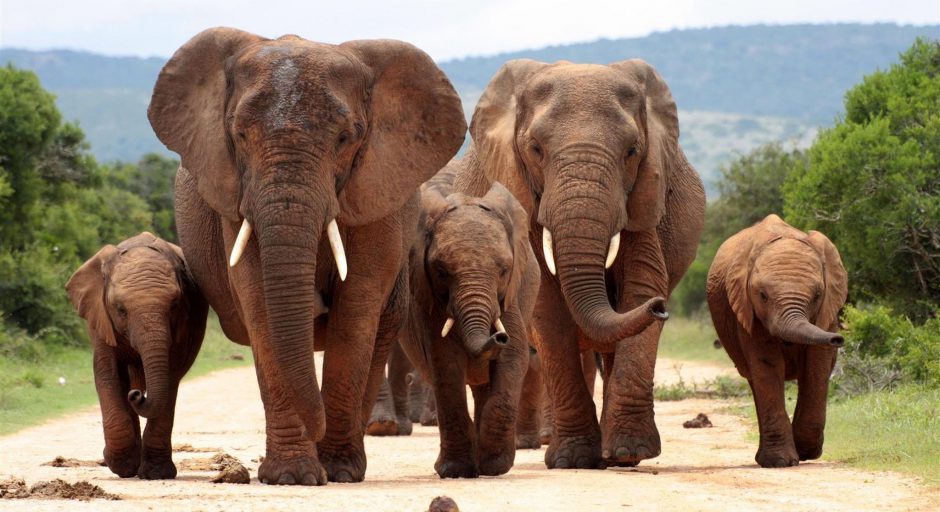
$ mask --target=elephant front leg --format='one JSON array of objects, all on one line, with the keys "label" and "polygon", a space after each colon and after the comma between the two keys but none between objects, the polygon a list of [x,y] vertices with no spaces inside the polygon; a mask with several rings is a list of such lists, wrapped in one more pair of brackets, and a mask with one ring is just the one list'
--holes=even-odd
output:
[{"label": "elephant front leg", "polygon": [[479,476],[476,434],[473,423],[469,415],[466,394],[466,352],[452,338],[434,340],[430,347],[432,382],[437,406],[440,436],[440,452],[434,466],[437,473],[441,478],[475,478]]},{"label": "elephant front leg", "polygon": [[[636,336],[619,341],[616,345],[611,364],[611,369],[604,368],[609,380],[605,384],[605,393],[601,424],[603,435],[603,456],[609,465],[633,467],[643,460],[657,457],[661,452],[661,439],[654,420],[653,395],[653,383],[656,357],[663,324],[656,321]],[[668,297],[668,277],[659,237],[655,231],[645,232],[624,232],[622,243],[625,248],[613,269],[620,291],[616,309],[619,313],[633,310],[654,296]]]},{"label": "elephant front leg", "polygon": [[167,402],[164,413],[156,418],[148,419],[142,438],[143,450],[140,466],[138,472],[139,478],[150,480],[175,479],[177,473],[177,469],[172,460],[172,434],[175,412],[175,406],[178,393],[178,380],[169,386]]},{"label": "elephant front leg", "polygon": [[409,387],[409,374],[413,368],[411,364],[399,343],[395,340],[392,347],[392,352],[389,358],[389,385],[393,401],[399,435],[411,435],[413,429],[411,408],[419,409],[423,406],[423,399],[412,404],[410,400]]},{"label": "elephant front leg", "polygon": [[528,367],[523,382],[519,405],[518,417],[515,432],[517,449],[538,449],[542,445],[539,434],[540,410],[543,387],[540,364],[537,354],[533,350],[530,354]]},{"label": "elephant front leg", "polygon": [[800,461],[820,458],[822,452],[824,437],[829,378],[837,356],[837,349],[823,346],[808,346],[803,348],[803,366],[798,377],[798,397],[795,411],[793,416],[792,429],[795,447]]},{"label": "elephant front leg", "polygon": [[399,429],[395,419],[394,403],[391,389],[388,379],[383,375],[380,376],[381,380],[377,398],[366,425],[366,434],[373,436],[394,436],[399,435]]},{"label": "elephant front leg", "polygon": [[95,383],[101,409],[105,443],[103,455],[106,464],[113,473],[123,478],[128,478],[137,475],[141,454],[141,439],[139,419],[127,400],[127,394],[130,389],[130,379],[125,365],[119,363],[113,348],[106,346],[95,345],[93,363]]},{"label": "elephant front leg", "polygon": [[497,360],[489,364],[496,366],[490,373],[488,396],[480,415],[478,447],[478,455],[480,474],[492,476],[504,474],[509,471],[514,462],[516,443],[516,424],[520,399],[529,359],[529,341],[526,335],[526,327],[517,309],[511,308],[502,314],[502,320],[510,339],[508,346],[502,348]]},{"label": "elephant front leg", "polygon": [[[786,467],[798,465],[799,458],[794,445],[790,421],[785,408],[785,363],[779,341],[765,338],[752,338],[744,349],[750,371],[749,383],[752,390],[758,417],[760,440],[755,460],[762,467]],[[739,333],[739,339],[748,339],[743,333]]]}]

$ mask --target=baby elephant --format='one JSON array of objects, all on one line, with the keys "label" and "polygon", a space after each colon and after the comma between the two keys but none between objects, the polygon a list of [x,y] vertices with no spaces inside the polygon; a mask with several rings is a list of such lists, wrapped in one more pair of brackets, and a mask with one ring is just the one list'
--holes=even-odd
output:
[{"label": "baby elephant", "polygon": [[[422,187],[422,210],[418,238],[411,252],[411,282],[414,298],[410,323],[401,341],[402,347],[433,387],[442,446],[434,469],[443,478],[473,478],[482,475],[505,474],[513,465],[515,454],[515,426],[522,384],[528,366],[529,348],[528,328],[538,292],[540,272],[528,239],[528,216],[507,189],[495,182],[484,197],[477,198],[451,192],[452,175],[446,169]],[[468,413],[466,387],[470,384],[475,408],[473,422]]]},{"label": "baby elephant", "polygon": [[[113,473],[125,478],[137,475],[143,479],[173,479],[176,475],[176,468],[171,459],[171,434],[179,382],[191,366],[202,344],[206,325],[208,306],[189,275],[180,248],[145,232],[123,242],[117,246],[107,245],[78,269],[66,285],[69,297],[81,317],[85,319],[94,350],[93,370],[102,413],[105,440],[104,459]],[[148,418],[142,441],[138,415]]]},{"label": "baby elephant", "polygon": [[[759,422],[760,442],[755,461],[762,467],[784,467],[797,465],[799,461],[818,458],[822,451],[829,377],[844,339],[837,333],[839,312],[847,298],[847,275],[836,248],[824,234],[814,231],[805,233],[792,227],[775,215],[769,215],[762,221],[738,233],[723,243],[715,257],[708,275],[707,298],[714,325],[721,343],[733,361],[740,374],[748,380],[753,393]],[[793,379],[798,381],[798,396],[792,427],[785,408],[784,381]]]}]

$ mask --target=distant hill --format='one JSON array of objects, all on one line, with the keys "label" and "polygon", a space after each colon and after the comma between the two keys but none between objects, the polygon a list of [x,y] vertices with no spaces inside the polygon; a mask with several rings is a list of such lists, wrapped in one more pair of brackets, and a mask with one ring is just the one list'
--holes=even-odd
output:
[{"label": "distant hill", "polygon": [[[867,74],[890,65],[919,36],[940,38],[940,25],[916,27],[887,24],[833,24],[825,25],[746,26],[668,31],[639,38],[605,40],[448,61],[440,64],[461,93],[466,112],[471,113],[482,89],[505,60],[524,57],[551,62],[558,60],[607,63],[638,56],[653,64],[669,83],[680,110],[683,145],[690,159],[708,182],[733,151],[742,152],[767,141],[782,140],[806,145],[813,137],[817,126],[830,124],[841,111],[843,92]],[[158,58],[111,57],[67,50],[35,51],[0,48],[0,61],[36,71],[45,87],[57,94],[59,106],[66,118],[79,120],[99,160],[135,160],[146,151],[168,152],[155,138],[145,117],[153,82],[166,59]]]}]

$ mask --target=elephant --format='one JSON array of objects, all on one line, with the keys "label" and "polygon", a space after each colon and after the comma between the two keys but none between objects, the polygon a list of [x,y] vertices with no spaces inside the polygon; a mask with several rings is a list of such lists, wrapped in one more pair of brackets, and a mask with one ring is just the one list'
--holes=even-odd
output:
[{"label": "elephant", "polygon": [[[847,298],[847,275],[837,249],[825,235],[817,231],[801,232],[772,213],[760,222],[733,235],[720,246],[708,273],[707,300],[712,319],[721,344],[751,388],[758,416],[760,440],[755,460],[762,467],[785,467],[798,465],[799,461],[819,458],[822,452],[829,378],[844,340],[838,333],[838,315]],[[798,382],[798,396],[792,426],[785,408],[784,381],[794,379]]]},{"label": "elephant", "polygon": [[[548,468],[603,468],[609,465],[632,466],[661,453],[660,438],[653,417],[653,372],[663,322],[668,316],[664,303],[693,260],[704,223],[705,195],[701,179],[680,148],[677,109],[668,87],[652,66],[641,60],[626,60],[608,65],[578,64],[562,61],[551,64],[521,58],[505,63],[490,81],[475,108],[470,125],[471,142],[455,180],[455,188],[469,195],[482,196],[493,181],[503,182],[530,215],[530,236],[542,270],[542,281],[533,320],[536,343],[554,413],[554,432],[544,458]],[[580,353],[590,350],[603,354],[604,405],[599,424],[593,399],[585,385]],[[644,310],[657,318],[651,325],[639,320],[634,310]]]},{"label": "elephant", "polygon": [[[501,475],[509,471],[515,459],[515,428],[522,384],[528,365],[529,347],[528,326],[538,293],[539,269],[528,238],[528,216],[506,188],[495,182],[483,197],[469,197],[452,190],[453,168],[447,167],[422,187],[422,207],[415,242],[410,254],[411,289],[413,296],[410,324],[401,340],[401,347],[433,388],[441,439],[441,450],[433,468],[441,478],[475,478],[481,475]],[[474,403],[473,420],[468,413],[466,386],[470,385]]]},{"label": "elephant", "polygon": [[[177,473],[172,457],[171,437],[179,382],[191,367],[201,347],[206,327],[208,305],[191,276],[180,248],[145,231],[117,245],[106,245],[80,267],[71,277],[65,288],[74,307],[86,323],[94,354],[93,364],[94,378],[102,415],[105,442],[104,461],[113,473],[123,478],[137,476],[142,479],[174,479]],[[142,439],[138,416],[148,418]]]},{"label": "elephant", "polygon": [[[194,275],[229,338],[252,349],[266,420],[266,456],[257,473],[261,483],[304,486],[363,481],[366,469],[362,427],[378,391],[379,380],[370,378],[383,370],[393,340],[404,323],[408,292],[407,259],[418,209],[418,187],[449,161],[463,143],[466,127],[459,96],[430,56],[410,44],[392,40],[359,40],[336,45],[312,42],[293,35],[270,39],[223,26],[199,33],[177,50],[158,75],[147,115],[159,139],[182,158],[176,179],[176,220],[182,247]],[[321,394],[312,357],[314,349],[325,350]]]},{"label": "elephant", "polygon": [[433,391],[407,356],[399,343],[395,343],[389,356],[387,371],[387,378],[383,378],[377,398],[366,426],[366,434],[374,436],[408,436],[412,434],[414,422],[426,426],[437,426],[436,407]]}]

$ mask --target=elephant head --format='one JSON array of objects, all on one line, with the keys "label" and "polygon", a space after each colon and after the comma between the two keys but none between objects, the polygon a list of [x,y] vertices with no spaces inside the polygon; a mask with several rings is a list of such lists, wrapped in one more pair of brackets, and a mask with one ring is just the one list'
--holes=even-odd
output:
[{"label": "elephant head", "polygon": [[770,335],[790,343],[841,346],[844,340],[838,333],[829,332],[836,324],[839,311],[847,299],[847,276],[837,249],[825,235],[816,231],[804,233],[791,227],[776,215],[769,215],[764,220],[728,240],[728,264],[725,275],[725,286],[731,308],[741,326],[750,333],[754,328],[755,319],[761,323]]},{"label": "elephant head", "polygon": [[363,226],[398,211],[420,184],[442,167],[461,145],[467,129],[458,96],[442,72],[426,54],[409,44],[389,40],[353,41],[338,45],[320,44],[289,35],[273,40],[230,28],[212,28],[197,35],[180,48],[162,69],[155,86],[148,116],[160,140],[181,156],[181,163],[196,179],[198,192],[208,205],[230,223],[241,223],[242,229],[229,258],[234,265],[253,232],[260,255],[260,275],[274,358],[295,409],[311,429],[323,412],[310,398],[319,396],[310,352],[315,314],[322,312],[322,300],[316,286],[317,251],[323,232],[327,230],[339,277],[345,279],[346,263],[337,222],[346,226]]},{"label": "elephant head", "polygon": [[[687,165],[678,145],[679,134],[676,107],[666,84],[652,67],[641,60],[629,60],[605,66],[564,63],[548,64],[525,59],[510,61],[499,70],[482,95],[471,122],[474,150],[492,180],[499,176],[514,176],[517,182],[506,185],[516,193],[525,207],[536,214],[534,221],[540,225],[545,266],[552,274],[557,274],[563,294],[577,324],[594,341],[610,345],[637,332],[634,318],[612,310],[604,275],[619,255],[621,231],[653,231],[664,215],[667,184],[677,165]],[[664,299],[658,298],[646,305],[660,320],[665,319]]]},{"label": "elephant head", "polygon": [[195,287],[187,272],[180,249],[148,233],[142,233],[116,246],[107,245],[78,269],[68,281],[66,288],[71,301],[81,317],[86,320],[89,334],[93,341],[113,347],[120,345],[130,348],[141,357],[147,391],[132,388],[127,397],[138,415],[148,418],[160,417],[167,405],[169,380],[169,356],[178,340],[187,339],[185,330],[192,328],[190,313]]},{"label": "elephant head", "polygon": [[496,181],[484,197],[476,199],[457,192],[444,197],[436,188],[425,185],[422,190],[422,213],[425,217],[425,233],[418,249],[422,268],[415,271],[425,278],[422,287],[446,317],[440,336],[447,337],[455,323],[470,357],[496,358],[501,347],[510,341],[499,317],[510,307],[518,307],[517,298],[531,254],[528,237],[528,222],[526,213],[507,189]]}]

